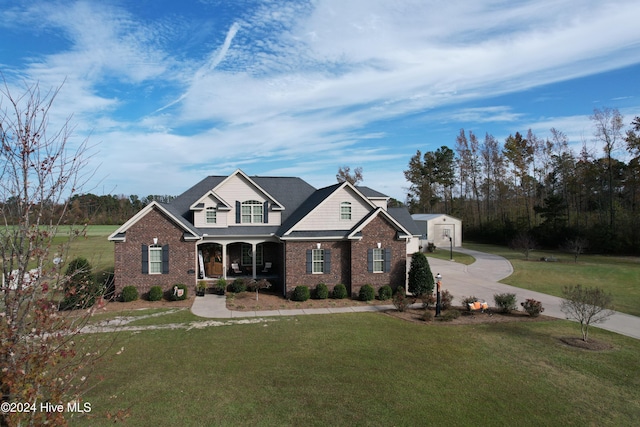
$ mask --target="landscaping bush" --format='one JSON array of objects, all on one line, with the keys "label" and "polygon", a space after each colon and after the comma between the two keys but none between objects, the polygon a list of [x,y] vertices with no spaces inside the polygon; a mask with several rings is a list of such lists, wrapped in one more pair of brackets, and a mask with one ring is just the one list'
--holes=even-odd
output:
[{"label": "landscaping bush", "polygon": [[411,303],[410,298],[407,298],[403,287],[398,287],[395,294],[393,296],[392,301],[396,309],[401,312],[404,312]]},{"label": "landscaping bush", "polygon": [[460,317],[460,312],[457,310],[448,310],[439,318],[443,321],[451,321],[456,319]]},{"label": "landscaping bush", "polygon": [[375,292],[374,288],[370,285],[366,284],[360,288],[359,295],[359,299],[362,301],[370,301],[374,299],[375,297]]},{"label": "landscaping bush", "polygon": [[423,308],[427,309],[432,306],[436,304],[437,300],[436,301],[436,296],[433,292],[428,294],[424,294],[420,296],[423,306]]},{"label": "landscaping bush", "polygon": [[95,278],[95,282],[102,287],[104,293],[103,298],[109,300],[113,300],[115,297],[115,289],[114,270],[113,266],[104,270],[97,272]]},{"label": "landscaping bush", "polygon": [[59,306],[61,310],[69,310],[87,308],[93,306],[97,297],[101,297],[103,292],[102,284],[96,282],[95,278],[92,272],[92,267],[86,258],[78,257],[71,261],[68,266],[65,273],[68,279],[64,286],[64,297]]},{"label": "landscaping bush", "polygon": [[378,298],[383,301],[391,299],[393,292],[392,293],[392,288],[388,285],[383,285],[378,291]]},{"label": "landscaping bush", "polygon": [[426,309],[425,310],[422,315],[421,318],[423,321],[428,322],[433,320],[433,314],[430,310]]},{"label": "landscaping bush", "polygon": [[334,286],[333,290],[332,295],[334,299],[343,299],[348,297],[346,286],[343,284],[338,284]]},{"label": "landscaping bush", "polygon": [[[187,286],[183,284],[177,284],[172,288],[170,300],[174,301],[185,300],[187,299]],[[181,296],[180,294],[179,290],[182,290]]]},{"label": "landscaping bush", "polygon": [[291,299],[294,301],[298,301],[302,302],[307,301],[310,297],[310,291],[308,287],[303,285],[298,285],[293,291]]},{"label": "landscaping bush", "polygon": [[526,312],[531,316],[533,317],[537,317],[538,315],[544,311],[544,309],[541,302],[534,299],[528,299],[524,302],[520,304]]},{"label": "landscaping bush", "polygon": [[463,307],[469,311],[471,310],[471,306],[470,308],[469,304],[476,302],[474,301],[478,301],[477,297],[473,296],[469,296],[462,299],[462,303]]},{"label": "landscaping bush", "polygon": [[315,298],[320,299],[327,299],[329,294],[328,288],[325,283],[320,283],[316,286],[315,291]]},{"label": "landscaping bush", "polygon": [[453,297],[449,291],[445,290],[441,292],[441,309],[446,310],[450,308],[451,308]]},{"label": "landscaping bush", "polygon": [[162,286],[152,286],[149,291],[148,296],[149,301],[158,301],[162,299],[163,295],[163,291],[161,287]]},{"label": "landscaping bush", "polygon": [[125,302],[131,302],[137,300],[139,296],[138,291],[136,287],[132,285],[127,285],[129,286],[125,286],[122,290],[122,301]]},{"label": "landscaping bush", "polygon": [[503,293],[501,294],[494,294],[494,300],[496,305],[502,313],[509,313],[514,310],[517,310],[516,301],[516,295],[512,293]]},{"label": "landscaping bush", "polygon": [[247,288],[246,289],[246,284],[243,279],[239,278],[230,283],[229,288],[230,291],[234,293],[238,293],[245,292]]}]

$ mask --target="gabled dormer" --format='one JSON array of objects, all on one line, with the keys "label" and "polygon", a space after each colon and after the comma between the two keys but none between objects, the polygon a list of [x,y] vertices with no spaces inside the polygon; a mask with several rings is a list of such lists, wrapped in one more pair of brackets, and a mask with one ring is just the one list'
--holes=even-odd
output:
[{"label": "gabled dormer", "polygon": [[[230,227],[238,225],[246,226],[261,225],[270,225],[277,226],[281,225],[281,213],[285,208],[281,203],[242,171],[238,169],[217,185],[211,192],[219,199],[224,201],[227,208],[224,212],[225,218],[225,225]],[[204,214],[206,219],[206,206]]]},{"label": "gabled dormer", "polygon": [[190,206],[190,210],[193,212],[193,222],[195,227],[202,228],[219,228],[228,226],[228,213],[232,210],[231,206],[212,190],[207,193]]}]

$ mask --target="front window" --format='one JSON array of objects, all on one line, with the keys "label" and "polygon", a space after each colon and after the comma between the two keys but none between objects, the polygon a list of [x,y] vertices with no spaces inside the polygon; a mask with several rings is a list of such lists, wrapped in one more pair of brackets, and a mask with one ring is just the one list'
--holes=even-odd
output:
[{"label": "front window", "polygon": [[263,223],[263,205],[260,201],[251,200],[242,203],[241,208],[241,223]]},{"label": "front window", "polygon": [[206,210],[206,223],[211,224],[215,224],[217,221],[217,209],[214,207],[208,207]]},{"label": "front window", "polygon": [[162,274],[162,247],[158,245],[149,246],[149,274]]},{"label": "front window", "polygon": [[[242,244],[242,256],[241,260],[243,266],[250,266],[253,264],[252,257],[253,253],[252,249],[252,245],[246,244]],[[260,245],[256,247],[255,255],[256,257],[256,265],[263,265],[263,247]]]},{"label": "front window", "polygon": [[373,249],[373,272],[376,273],[380,273],[384,272],[384,249],[380,249],[376,248],[377,249]]},{"label": "front window", "polygon": [[312,249],[312,274],[322,274],[324,271],[324,249]]},{"label": "front window", "polygon": [[341,220],[351,220],[351,203],[349,202],[342,202],[340,206],[340,216]]}]

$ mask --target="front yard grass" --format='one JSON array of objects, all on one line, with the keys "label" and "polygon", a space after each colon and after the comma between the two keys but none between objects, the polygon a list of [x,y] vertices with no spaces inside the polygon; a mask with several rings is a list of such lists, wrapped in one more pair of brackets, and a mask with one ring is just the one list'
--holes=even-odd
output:
[{"label": "front yard grass", "polygon": [[[557,296],[561,296],[563,286],[580,284],[584,286],[593,287],[597,286],[602,288],[613,295],[615,310],[640,317],[640,257],[632,257],[593,255],[580,255],[576,264],[572,255],[557,251],[533,251],[527,261],[521,253],[500,246],[468,243],[465,242],[464,247],[470,249],[501,255],[509,260],[513,266],[514,273],[500,282],[522,288]],[[549,262],[539,261],[543,257],[554,257],[558,262]]]},{"label": "front yard grass", "polygon": [[70,424],[96,426],[113,424],[104,414],[130,408],[129,424],[139,426],[174,425],[192,426],[205,425],[458,425],[633,425],[640,417],[640,341],[594,328],[591,338],[611,343],[613,349],[596,353],[563,345],[558,338],[579,334],[575,324],[563,321],[452,326],[440,326],[410,323],[381,314],[360,313],[273,318],[266,322],[184,330],[150,330],[134,333],[119,332],[114,350],[124,346],[122,354],[106,359],[94,373],[106,378],[83,397],[92,406],[90,418],[75,417]]}]

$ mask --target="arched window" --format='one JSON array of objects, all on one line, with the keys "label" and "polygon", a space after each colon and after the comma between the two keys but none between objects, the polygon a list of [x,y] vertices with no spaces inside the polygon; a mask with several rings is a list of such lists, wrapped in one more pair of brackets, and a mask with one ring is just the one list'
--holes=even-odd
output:
[{"label": "arched window", "polygon": [[352,219],[351,210],[351,203],[349,202],[342,202],[340,205],[340,219],[343,220],[350,220]]}]

